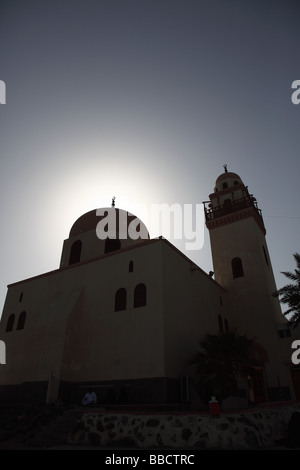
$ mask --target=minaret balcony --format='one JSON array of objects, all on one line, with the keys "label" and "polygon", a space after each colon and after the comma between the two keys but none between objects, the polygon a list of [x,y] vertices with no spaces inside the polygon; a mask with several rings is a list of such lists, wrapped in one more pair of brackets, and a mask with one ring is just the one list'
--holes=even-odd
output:
[{"label": "minaret balcony", "polygon": [[[223,204],[219,204],[213,207],[212,207],[210,202],[204,201],[205,217],[207,222],[220,218],[239,211],[242,211],[249,208],[253,208],[258,216],[262,219],[261,211],[258,207],[255,198],[249,197],[235,200],[228,200]],[[206,206],[208,203],[211,205],[207,208]]]}]

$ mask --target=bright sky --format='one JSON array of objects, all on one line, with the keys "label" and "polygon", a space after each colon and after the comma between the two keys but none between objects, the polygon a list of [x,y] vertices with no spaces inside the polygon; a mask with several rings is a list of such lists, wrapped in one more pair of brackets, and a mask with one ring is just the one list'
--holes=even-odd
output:
[{"label": "bright sky", "polygon": [[[138,203],[148,208],[153,204],[198,204],[207,199],[226,162],[230,171],[237,172],[257,199],[265,221],[268,245],[278,288],[287,282],[279,271],[294,270],[293,252],[300,251],[299,177],[300,173],[299,142],[300,106],[292,103],[292,81],[300,79],[300,2],[291,0],[52,0],[0,0],[0,79],[6,83],[6,105],[0,105],[0,205],[1,217],[0,274],[0,304],[3,305],[8,284],[55,269],[59,266],[62,244],[75,220],[89,210],[110,205],[112,196],[116,196],[116,206],[131,211]],[[203,249],[185,253],[207,272],[212,269],[209,240],[206,228]]]}]

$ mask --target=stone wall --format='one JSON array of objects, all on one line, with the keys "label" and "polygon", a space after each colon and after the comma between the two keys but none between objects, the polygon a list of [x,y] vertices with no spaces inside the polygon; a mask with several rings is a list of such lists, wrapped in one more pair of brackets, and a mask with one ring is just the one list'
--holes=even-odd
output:
[{"label": "stone wall", "polygon": [[276,440],[285,438],[288,423],[293,411],[300,411],[300,403],[299,405],[280,407],[273,409],[258,409],[242,413],[222,414],[218,417],[213,417],[209,415],[191,414],[125,414],[85,413],[74,427],[69,436],[69,443],[110,447],[125,447],[147,449],[153,448],[196,449],[251,449],[266,447],[274,444]]}]

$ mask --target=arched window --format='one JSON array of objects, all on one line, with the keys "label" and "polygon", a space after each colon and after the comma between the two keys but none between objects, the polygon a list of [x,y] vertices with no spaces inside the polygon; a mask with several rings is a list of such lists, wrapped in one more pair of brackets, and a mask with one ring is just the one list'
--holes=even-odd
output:
[{"label": "arched window", "polygon": [[120,239],[111,239],[107,238],[105,244],[105,253],[107,253],[115,251],[120,249],[121,247],[121,243]]},{"label": "arched window", "polygon": [[218,324],[220,333],[223,333],[224,332],[223,323],[222,317],[219,313],[218,318]]},{"label": "arched window", "polygon": [[7,322],[6,328],[6,332],[9,332],[13,330],[13,327],[15,319],[15,315],[13,314],[11,314],[8,319]]},{"label": "arched window", "polygon": [[17,326],[17,330],[21,330],[24,329],[26,317],[26,312],[24,311],[22,311],[19,316]]},{"label": "arched window", "polygon": [[82,244],[81,240],[76,240],[72,245],[70,253],[69,261],[69,265],[71,265],[79,262],[80,260],[81,254]]},{"label": "arched window", "polygon": [[127,292],[125,288],[119,288],[115,295],[115,311],[119,311],[126,310],[127,296]]},{"label": "arched window", "polygon": [[21,292],[19,298],[19,302],[21,302],[23,298],[23,292]]},{"label": "arched window", "polygon": [[223,183],[222,184],[222,188],[224,189],[228,188],[228,184],[229,183],[225,182]]},{"label": "arched window", "polygon": [[265,246],[262,246],[265,259],[267,265],[269,266],[269,262],[266,249]]},{"label": "arched window", "polygon": [[134,307],[141,307],[146,305],[147,290],[146,285],[141,283],[136,286],[134,292]]},{"label": "arched window", "polygon": [[134,267],[132,259],[129,263],[129,271],[130,273],[133,272],[133,267]]},{"label": "arched window", "polygon": [[233,258],[231,262],[232,268],[233,278],[237,278],[242,277],[244,276],[244,272],[242,262],[240,258],[236,257],[237,258]]}]

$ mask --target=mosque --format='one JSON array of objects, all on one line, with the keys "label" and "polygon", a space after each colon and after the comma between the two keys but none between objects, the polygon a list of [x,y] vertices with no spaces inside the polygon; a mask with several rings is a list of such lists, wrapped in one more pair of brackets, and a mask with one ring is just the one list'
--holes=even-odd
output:
[{"label": "mosque", "polygon": [[190,403],[193,382],[190,361],[206,334],[222,332],[231,329],[255,339],[253,350],[257,365],[248,380],[239,384],[242,395],[256,402],[299,399],[299,383],[300,371],[291,362],[291,333],[288,322],[282,314],[278,299],[273,296],[276,287],[266,240],[266,231],[262,215],[256,200],[237,174],[228,171],[226,166],[225,171],[217,178],[213,192],[204,206],[206,224],[210,237],[214,274],[205,272],[163,237],[151,239],[144,224],[133,215],[122,219],[125,211],[114,208],[120,219],[139,226],[145,236],[135,239],[123,236],[128,227],[117,223],[116,238],[99,239],[96,229],[100,219],[96,209],[81,216],[72,226],[68,238],[64,241],[59,268],[9,285],[0,324],[0,338],[6,344],[6,364],[0,366],[0,403],[34,401],[51,403],[58,399],[68,402],[79,402],[89,387],[94,389],[100,402],[118,401],[132,403]]}]

